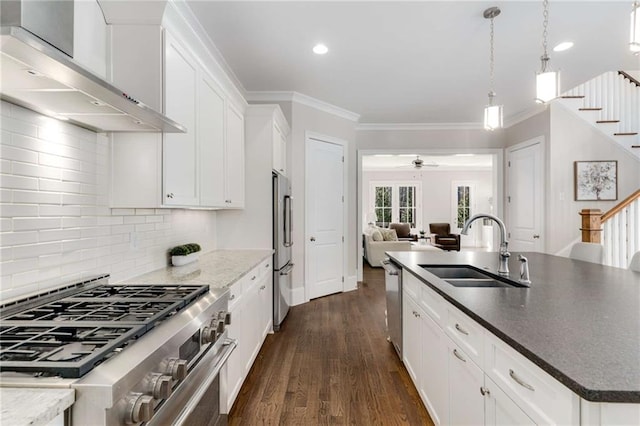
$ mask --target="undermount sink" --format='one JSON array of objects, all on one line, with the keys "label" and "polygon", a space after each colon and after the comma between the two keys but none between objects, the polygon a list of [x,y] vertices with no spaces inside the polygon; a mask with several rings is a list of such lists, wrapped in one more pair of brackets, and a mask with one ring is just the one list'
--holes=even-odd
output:
[{"label": "undermount sink", "polygon": [[510,284],[493,279],[445,279],[444,281],[456,287],[514,287]]},{"label": "undermount sink", "polygon": [[458,287],[521,287],[516,283],[510,281],[498,279],[475,268],[465,265],[420,265],[425,270],[442,279],[449,284]]}]

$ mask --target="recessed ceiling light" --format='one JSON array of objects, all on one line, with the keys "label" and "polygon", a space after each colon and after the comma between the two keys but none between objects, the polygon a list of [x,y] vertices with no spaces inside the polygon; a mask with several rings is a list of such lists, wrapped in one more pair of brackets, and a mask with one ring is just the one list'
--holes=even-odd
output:
[{"label": "recessed ceiling light", "polygon": [[313,48],[313,51],[315,54],[322,55],[326,54],[328,51],[329,50],[327,46],[321,43],[318,43],[320,44],[316,44]]},{"label": "recessed ceiling light", "polygon": [[565,41],[560,43],[553,48],[553,51],[558,52],[564,51],[570,49],[572,46],[573,48],[574,43],[569,41]]}]

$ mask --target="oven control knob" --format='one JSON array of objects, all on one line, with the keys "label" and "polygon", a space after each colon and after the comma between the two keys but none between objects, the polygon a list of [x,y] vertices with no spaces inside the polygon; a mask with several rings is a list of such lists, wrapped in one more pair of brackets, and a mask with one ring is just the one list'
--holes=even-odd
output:
[{"label": "oven control knob", "polygon": [[153,397],[139,393],[130,393],[126,398],[127,407],[125,413],[125,422],[128,424],[134,424],[149,421],[153,414]]},{"label": "oven control knob", "polygon": [[168,398],[171,394],[172,390],[172,378],[171,376],[158,373],[151,373],[147,378],[146,389],[146,393],[152,396],[156,399],[164,399]]},{"label": "oven control knob", "polygon": [[232,324],[231,323],[231,312],[221,311],[218,314],[218,319],[220,320],[224,320],[226,325]]},{"label": "oven control knob", "polygon": [[226,323],[224,319],[221,319],[217,321],[216,331],[218,335],[222,334],[225,330],[225,327]]},{"label": "oven control knob", "polygon": [[203,344],[213,343],[216,339],[216,329],[211,324],[210,326],[204,327],[202,333],[202,340]]},{"label": "oven control knob", "polygon": [[187,366],[188,362],[185,360],[177,358],[169,358],[167,361],[167,367],[165,373],[171,376],[175,380],[182,380],[186,377],[187,373]]}]

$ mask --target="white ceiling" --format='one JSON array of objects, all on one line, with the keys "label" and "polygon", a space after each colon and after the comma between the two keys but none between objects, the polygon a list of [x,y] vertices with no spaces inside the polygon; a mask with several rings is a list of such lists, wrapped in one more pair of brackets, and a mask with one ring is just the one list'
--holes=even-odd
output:
[{"label": "white ceiling", "polygon": [[426,171],[476,170],[490,170],[492,167],[492,155],[459,154],[457,155],[420,155],[416,154],[398,154],[390,155],[386,154],[372,155],[367,155],[362,157],[362,169],[365,171],[410,171],[417,170],[412,163],[418,155],[423,162],[423,167],[419,170]]},{"label": "white ceiling", "polygon": [[[481,15],[486,8],[497,5],[503,11],[495,20],[495,64],[497,103],[503,104],[506,119],[534,108],[535,74],[540,65],[542,26],[542,1],[478,1],[346,2],[324,1],[315,2],[225,1],[186,0],[246,91],[296,91],[359,114],[361,123],[479,123],[487,100],[489,57],[489,21]],[[561,86],[566,90],[608,70],[640,70],[640,57],[632,55],[628,49],[630,0],[588,1],[551,1],[549,17],[549,47],[565,40],[574,41],[575,47],[562,53],[550,52],[552,68],[561,70]],[[313,55],[311,48],[318,42],[324,42],[331,50],[324,56]]]}]

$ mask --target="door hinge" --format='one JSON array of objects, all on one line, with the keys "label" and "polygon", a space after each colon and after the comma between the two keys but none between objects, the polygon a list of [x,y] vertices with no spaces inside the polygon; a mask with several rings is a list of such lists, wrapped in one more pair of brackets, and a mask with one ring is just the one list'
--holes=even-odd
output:
[{"label": "door hinge", "polygon": [[342,281],[344,284],[344,276],[342,276]]},{"label": "door hinge", "polygon": [[344,242],[344,236],[342,236],[342,242]]},{"label": "door hinge", "polygon": [[508,167],[511,167],[511,163],[512,162],[508,161]]},{"label": "door hinge", "polygon": [[342,161],[344,164],[344,156],[342,156]]},{"label": "door hinge", "polygon": [[344,202],[344,196],[341,197],[343,204]]},{"label": "door hinge", "polygon": [[511,200],[511,196],[507,196],[507,200],[510,204]]}]

